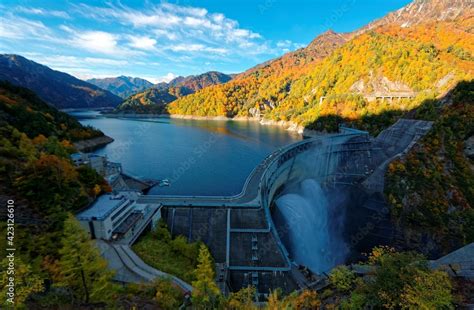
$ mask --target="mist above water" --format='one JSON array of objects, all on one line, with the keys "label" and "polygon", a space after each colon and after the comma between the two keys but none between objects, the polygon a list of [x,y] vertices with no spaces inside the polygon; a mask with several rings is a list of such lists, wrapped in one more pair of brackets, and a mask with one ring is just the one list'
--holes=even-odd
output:
[{"label": "mist above water", "polygon": [[321,185],[315,179],[306,179],[289,187],[276,201],[277,210],[275,216],[279,234],[294,261],[299,264],[307,267],[312,271],[318,273],[325,272],[337,265],[343,263],[348,252],[348,248],[342,238],[343,218],[342,210],[337,210],[338,203],[328,197]]}]

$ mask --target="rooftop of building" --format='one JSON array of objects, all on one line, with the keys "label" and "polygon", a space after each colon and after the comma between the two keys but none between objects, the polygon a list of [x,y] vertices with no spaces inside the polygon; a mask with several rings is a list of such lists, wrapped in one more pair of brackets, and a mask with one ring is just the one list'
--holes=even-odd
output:
[{"label": "rooftop of building", "polygon": [[122,205],[129,200],[127,197],[122,194],[115,195],[113,194],[104,194],[106,195],[99,196],[96,200],[90,207],[76,215],[77,219],[82,220],[103,220],[108,216],[116,209]]}]

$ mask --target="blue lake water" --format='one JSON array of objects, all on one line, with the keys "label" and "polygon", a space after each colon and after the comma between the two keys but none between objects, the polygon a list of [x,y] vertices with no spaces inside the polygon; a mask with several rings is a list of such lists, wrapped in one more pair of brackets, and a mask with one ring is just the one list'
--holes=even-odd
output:
[{"label": "blue lake water", "polygon": [[233,121],[216,121],[186,120],[162,118],[146,119],[126,119],[106,118],[95,112],[77,112],[71,114],[78,118],[82,124],[94,126],[116,140],[95,153],[108,156],[109,160],[122,163],[123,169],[127,174],[146,179],[170,179],[171,187],[154,187],[149,194],[196,195],[232,195],[240,193],[245,180],[255,166],[269,154],[278,148],[300,140],[301,136],[275,126],[263,126],[255,122]]}]

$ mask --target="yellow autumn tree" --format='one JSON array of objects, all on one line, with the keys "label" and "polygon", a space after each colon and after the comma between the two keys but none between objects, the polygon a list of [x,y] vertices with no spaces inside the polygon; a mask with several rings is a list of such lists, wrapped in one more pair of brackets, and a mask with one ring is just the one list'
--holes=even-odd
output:
[{"label": "yellow autumn tree", "polygon": [[220,291],[214,280],[215,278],[214,264],[210,253],[206,246],[203,244],[199,248],[198,263],[195,273],[196,280],[192,282],[193,289],[192,298],[193,305],[198,309],[212,309],[216,307],[219,301]]},{"label": "yellow autumn tree", "polygon": [[[0,292],[2,297],[1,304],[6,309],[12,308],[13,309],[25,309],[25,302],[31,294],[43,291],[43,281],[39,276],[32,273],[30,266],[24,263],[19,257],[15,257],[13,268],[14,274],[11,274],[7,272],[10,262],[6,257],[0,262],[1,270],[2,270],[0,280]],[[8,292],[11,292],[11,283],[14,283],[14,294],[9,300]],[[14,277],[14,282],[10,281]]]}]

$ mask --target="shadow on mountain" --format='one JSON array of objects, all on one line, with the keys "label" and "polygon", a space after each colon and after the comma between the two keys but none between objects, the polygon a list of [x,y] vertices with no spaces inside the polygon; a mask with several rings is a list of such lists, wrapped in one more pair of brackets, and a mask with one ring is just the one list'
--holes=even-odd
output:
[{"label": "shadow on mountain", "polygon": [[357,119],[352,119],[346,118],[333,114],[321,116],[306,126],[306,129],[325,132],[337,132],[340,126],[349,127],[367,131],[373,136],[378,135],[381,131],[395,123],[398,119],[403,118],[425,120],[429,120],[431,121],[436,119],[437,113],[442,104],[443,100],[427,99],[422,102],[418,107],[412,110],[401,110],[399,109],[387,110],[379,114],[365,115]]}]

